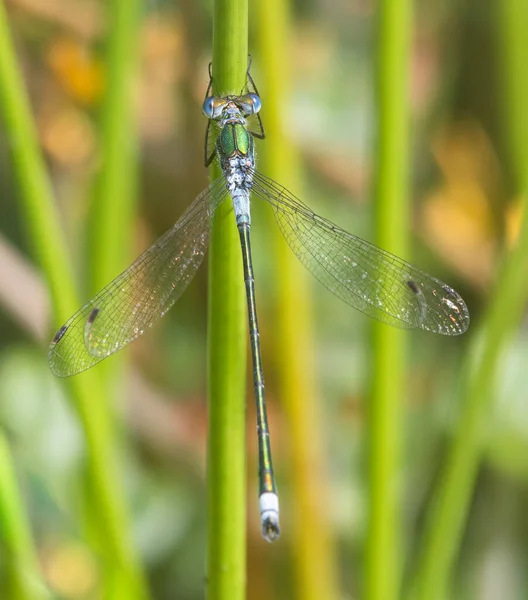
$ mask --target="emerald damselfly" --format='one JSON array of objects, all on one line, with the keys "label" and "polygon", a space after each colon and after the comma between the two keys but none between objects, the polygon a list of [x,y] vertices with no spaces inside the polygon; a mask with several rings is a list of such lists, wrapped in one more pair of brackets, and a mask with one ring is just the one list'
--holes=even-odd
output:
[{"label": "emerald damselfly", "polygon": [[[212,96],[213,77],[209,67],[210,80],[202,110],[208,119],[205,146],[205,166],[218,159],[222,173],[199,194],[175,225],[155,242],[129,267],[99,292],[59,329],[50,343],[48,355],[51,370],[60,377],[67,377],[85,371],[133,341],[159,320],[182,294],[202,262],[208,246],[215,211],[226,198],[231,198],[240,240],[248,310],[250,342],[253,365],[259,451],[259,491],[262,534],[270,542],[279,537],[279,503],[273,467],[267,417],[250,240],[250,195],[254,196],[271,205],[278,225],[287,243],[305,266],[332,292],[348,304],[374,318],[394,326],[411,329],[415,328],[450,336],[464,334],[469,324],[469,312],[461,296],[448,285],[392,254],[342,229],[314,212],[284,187],[255,169],[254,138],[263,139],[265,135],[260,115],[261,100],[248,68],[246,86],[240,95]],[[247,126],[250,116],[256,119],[257,128],[254,132]],[[213,147],[208,151],[213,129],[216,134]]]}]

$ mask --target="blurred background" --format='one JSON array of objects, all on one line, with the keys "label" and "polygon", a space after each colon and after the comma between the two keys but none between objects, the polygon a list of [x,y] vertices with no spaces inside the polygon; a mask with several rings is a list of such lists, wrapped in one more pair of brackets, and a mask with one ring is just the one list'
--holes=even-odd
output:
[{"label": "blurred background", "polygon": [[[407,333],[403,401],[398,427],[403,440],[397,477],[400,487],[400,564],[404,589],[411,586],[422,549],[426,517],[454,439],[461,440],[462,380],[472,355],[479,369],[478,351],[486,341],[485,317],[493,300],[502,261],[518,238],[522,215],[520,186],[510,144],[499,10],[493,0],[423,0],[415,8],[411,47],[409,103],[410,118],[411,210],[408,260],[453,286],[467,301],[473,322],[463,338],[447,339],[419,332]],[[105,392],[113,422],[113,440],[133,541],[154,598],[192,600],[204,597],[207,528],[206,461],[207,427],[206,382],[207,267],[203,266],[172,312],[119,357],[112,357],[111,393]],[[62,319],[52,313],[47,281],[37,263],[5,130],[0,124],[0,421],[15,472],[22,510],[51,598],[105,598],[101,560],[88,532],[98,527],[83,508],[85,439],[69,399],[71,390],[48,371],[46,347]],[[297,188],[284,181],[312,209],[360,237],[372,239],[373,191],[375,3],[369,0],[293,2],[288,25],[288,90],[279,103],[284,142],[296,153]],[[96,251],[99,224],[91,208],[101,178],[105,124],[100,111],[110,79],[106,42],[111,30],[108,3],[96,0],[6,0],[5,6],[21,73],[28,91],[37,134],[74,270],[63,276],[76,285],[81,303],[97,290],[89,271],[106,260]],[[134,154],[126,218],[113,224],[119,253],[102,285],[173,224],[209,180],[203,165],[203,141],[206,122],[201,112],[211,57],[212,3],[153,0],[142,5],[131,80],[134,135],[126,138],[123,152]],[[317,462],[324,486],[324,528],[329,546],[332,589],[325,598],[360,599],[368,517],[368,477],[365,454],[370,386],[371,321],[335,298],[314,280],[308,283],[315,380]],[[480,419],[478,463],[457,545],[448,598],[526,598],[528,534],[526,514],[528,466],[528,329],[519,315],[492,366],[495,375]],[[248,481],[248,598],[306,598],[295,563],[300,552],[288,524],[297,508],[289,477],[296,464],[277,373],[284,367],[276,318],[278,256],[270,250],[273,222],[255,208],[254,255],[261,335],[275,462],[284,509],[281,541],[271,546],[260,538],[256,500],[256,443],[251,374],[248,367],[247,463]],[[258,42],[261,24],[250,3],[250,51],[253,57],[252,73],[262,98],[262,119],[266,127],[266,100],[274,79],[262,73],[264,45]],[[0,571],[10,571],[9,550],[3,548]],[[515,276],[522,285],[526,269]],[[317,486],[305,493],[319,495]],[[268,143],[257,141],[257,152]]]}]

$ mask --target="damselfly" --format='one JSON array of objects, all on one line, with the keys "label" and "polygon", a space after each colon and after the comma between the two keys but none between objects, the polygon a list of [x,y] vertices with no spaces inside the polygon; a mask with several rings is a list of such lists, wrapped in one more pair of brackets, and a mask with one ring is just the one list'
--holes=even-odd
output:
[{"label": "damselfly", "polygon": [[[205,148],[205,165],[209,165],[217,157],[223,174],[202,191],[175,225],[163,235],[129,267],[98,293],[60,328],[51,341],[48,353],[50,368],[58,376],[67,377],[88,369],[134,340],[161,318],[182,294],[202,262],[207,248],[215,210],[227,198],[231,198],[240,239],[247,300],[258,426],[260,511],[263,536],[270,542],[279,536],[279,504],[272,462],[264,389],[250,242],[250,194],[271,205],[278,225],[288,244],[304,265],[331,291],[347,303],[370,316],[397,327],[416,328],[444,335],[459,335],[466,331],[469,324],[468,308],[459,294],[446,284],[395,256],[347,232],[315,213],[281,185],[255,170],[254,138],[265,138],[260,114],[261,100],[248,68],[246,86],[241,94],[222,97],[211,95],[213,82],[210,66],[210,80],[202,110],[208,119]],[[251,116],[256,120],[256,131],[249,130],[247,122]],[[208,151],[213,129],[215,134],[212,150]]]}]

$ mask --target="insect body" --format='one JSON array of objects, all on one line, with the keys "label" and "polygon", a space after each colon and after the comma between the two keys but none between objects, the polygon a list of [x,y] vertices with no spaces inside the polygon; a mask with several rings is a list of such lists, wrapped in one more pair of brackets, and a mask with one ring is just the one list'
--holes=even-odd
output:
[{"label": "insect body", "polygon": [[[448,336],[463,334],[469,325],[468,309],[459,294],[446,284],[401,259],[346,231],[315,213],[284,187],[255,169],[254,138],[264,139],[264,132],[260,117],[261,101],[248,69],[248,92],[238,96],[215,97],[211,95],[212,82],[211,78],[202,110],[208,119],[205,147],[206,167],[217,157],[223,174],[201,192],[175,225],[163,235],[130,266],[97,294],[59,329],[50,343],[48,355],[51,370],[58,376],[67,377],[86,370],[131,342],[160,319],[181,295],[200,266],[208,246],[211,224],[216,209],[227,197],[231,199],[240,239],[247,301],[254,379],[259,450],[259,487],[262,534],[269,542],[279,537],[279,505],[272,463],[265,397],[250,241],[250,194],[271,205],[278,225],[288,244],[304,265],[330,290],[348,304],[372,317],[398,327],[416,328]],[[207,151],[212,127],[218,130],[212,151]],[[259,130],[251,131],[246,123],[249,117],[256,117]]]}]

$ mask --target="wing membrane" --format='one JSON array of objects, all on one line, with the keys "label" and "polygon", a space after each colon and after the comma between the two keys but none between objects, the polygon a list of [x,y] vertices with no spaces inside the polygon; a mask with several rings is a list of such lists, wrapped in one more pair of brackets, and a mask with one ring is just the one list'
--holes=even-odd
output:
[{"label": "wing membrane", "polygon": [[323,285],[348,304],[374,318],[395,326],[405,328],[418,328],[445,335],[458,335],[466,331],[469,324],[469,312],[461,296],[449,286],[394,255],[368,242],[345,231],[312,211],[286,189],[260,173],[255,171],[253,192],[272,205],[277,223],[289,246],[301,261]]},{"label": "wing membrane", "polygon": [[207,187],[195,200],[175,225],[138,257],[135,262],[99,292],[61,327],[50,344],[48,354],[50,368],[58,376],[67,377],[88,369],[134,340],[161,318],[181,295],[193,277],[202,261],[208,246],[211,218],[215,210],[227,194],[223,180],[219,178]]}]

